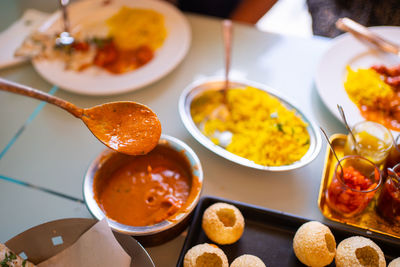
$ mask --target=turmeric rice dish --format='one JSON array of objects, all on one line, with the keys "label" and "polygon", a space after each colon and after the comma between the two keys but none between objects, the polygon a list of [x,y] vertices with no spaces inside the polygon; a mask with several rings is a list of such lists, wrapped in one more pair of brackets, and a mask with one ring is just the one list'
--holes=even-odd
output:
[{"label": "turmeric rice dish", "polygon": [[374,99],[381,98],[391,97],[393,93],[390,86],[383,81],[378,73],[372,69],[361,69],[353,70],[348,65],[347,70],[348,72],[344,86],[351,100],[358,105],[365,105],[370,106],[374,104]]},{"label": "turmeric rice dish", "polygon": [[134,49],[145,45],[149,46],[152,50],[156,50],[161,47],[167,35],[167,31],[165,25],[163,15],[153,10],[136,8],[131,8],[124,6],[116,14],[109,18],[106,22],[109,28],[109,34],[114,40],[118,47],[122,49]]},{"label": "turmeric rice dish", "polygon": [[230,143],[224,148],[232,153],[252,161],[257,164],[268,166],[276,166],[289,165],[301,159],[306,153],[310,146],[310,138],[307,128],[307,124],[297,115],[295,110],[289,110],[275,97],[262,90],[249,86],[245,88],[228,89],[227,94],[227,104],[229,108],[229,116],[224,120],[217,118],[211,118],[209,115],[223,102],[223,96],[221,91],[213,90],[207,91],[192,101],[191,108],[191,115],[194,122],[203,133],[206,136],[216,144],[219,145],[219,140],[213,136],[217,132],[229,131],[233,134]]}]

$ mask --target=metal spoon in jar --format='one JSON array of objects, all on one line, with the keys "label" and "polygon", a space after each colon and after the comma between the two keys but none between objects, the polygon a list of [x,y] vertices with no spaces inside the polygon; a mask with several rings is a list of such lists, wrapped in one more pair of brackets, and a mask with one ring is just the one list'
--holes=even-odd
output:
[{"label": "metal spoon in jar", "polygon": [[343,173],[343,168],[337,155],[333,147],[333,146],[330,141],[326,133],[321,126],[320,129],[324,135],[327,141],[327,143],[328,143],[333,154],[338,162],[339,165],[341,169],[341,173]]},{"label": "metal spoon in jar", "polygon": [[393,169],[388,167],[387,169],[388,173],[388,175],[392,176],[395,179],[391,179],[397,184],[398,183],[400,183],[400,178],[396,172],[393,170],[397,168],[395,167],[399,167],[396,165]]},{"label": "metal spoon in jar", "polygon": [[62,108],[83,121],[96,138],[102,142],[106,146],[119,152],[131,155],[139,155],[149,153],[157,144],[161,134],[161,125],[156,115],[151,109],[144,105],[135,102],[127,101],[115,102],[107,103],[89,108],[80,108],[71,103],[59,98],[35,89],[0,78],[0,90],[2,90],[42,100]]},{"label": "metal spoon in jar", "polygon": [[353,141],[354,145],[354,149],[357,155],[357,142],[355,137],[346,119],[346,117],[343,108],[338,104],[337,103],[337,107],[344,123],[346,128],[348,131]]}]

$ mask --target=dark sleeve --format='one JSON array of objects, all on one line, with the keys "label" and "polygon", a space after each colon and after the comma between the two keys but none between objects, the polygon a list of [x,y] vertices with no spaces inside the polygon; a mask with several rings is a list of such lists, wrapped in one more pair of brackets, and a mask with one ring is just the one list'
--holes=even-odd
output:
[{"label": "dark sleeve", "polygon": [[178,0],[177,5],[182,11],[197,13],[207,15],[214,16],[222,18],[228,18],[234,9],[237,7],[241,0]]},{"label": "dark sleeve", "polygon": [[307,0],[308,8],[312,18],[312,28],[314,34],[329,37],[334,37],[344,32],[336,29],[335,23],[339,18],[348,17],[365,26],[381,26],[385,25],[400,26],[400,0]]}]

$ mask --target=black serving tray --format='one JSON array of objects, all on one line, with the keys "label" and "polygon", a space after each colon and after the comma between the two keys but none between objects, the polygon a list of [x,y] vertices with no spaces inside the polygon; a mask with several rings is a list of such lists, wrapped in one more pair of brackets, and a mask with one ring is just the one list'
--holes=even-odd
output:
[{"label": "black serving tray", "polygon": [[[189,249],[197,244],[208,243],[214,243],[208,239],[201,227],[202,216],[206,208],[217,202],[223,202],[234,205],[241,211],[245,219],[245,229],[243,235],[236,243],[229,245],[217,245],[224,251],[228,258],[229,264],[237,257],[244,254],[251,254],[257,256],[262,259],[266,266],[304,266],[296,257],[293,251],[292,242],[295,233],[300,226],[311,220],[285,213],[255,206],[240,202],[214,197],[207,196],[202,197],[196,209],[183,247],[177,265],[179,267],[183,267],[183,262],[184,256]],[[351,227],[340,224],[328,222],[321,222],[328,226],[335,237],[337,244],[344,239],[353,236],[358,235],[366,237],[371,239],[381,248],[385,255],[387,264],[392,260],[400,256],[400,241],[397,239]],[[330,266],[335,266],[333,262]]]}]

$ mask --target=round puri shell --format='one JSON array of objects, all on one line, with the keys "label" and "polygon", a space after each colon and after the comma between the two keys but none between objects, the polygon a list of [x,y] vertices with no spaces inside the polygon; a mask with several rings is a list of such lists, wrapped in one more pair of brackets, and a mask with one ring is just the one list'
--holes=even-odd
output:
[{"label": "round puri shell", "polygon": [[213,266],[227,267],[229,266],[227,257],[223,251],[215,245],[206,243],[200,244],[193,247],[185,253],[184,262],[184,267],[192,267]]},{"label": "round puri shell", "polygon": [[393,260],[389,263],[388,267],[400,267],[400,257],[397,258]]},{"label": "round puri shell", "polygon": [[302,225],[297,231],[294,237],[293,242],[293,246],[295,254],[300,261],[304,264],[308,266],[313,266],[313,267],[330,265],[335,256],[336,248],[336,244],[335,239],[332,233],[328,227],[319,222],[315,221],[311,221]]},{"label": "round puri shell", "polygon": [[231,244],[235,242],[242,236],[244,229],[244,220],[243,216],[239,210],[234,206],[229,204],[223,203],[215,203],[206,209],[203,215],[202,223],[202,227],[208,238],[216,243],[223,245],[226,244]]},{"label": "round puri shell", "polygon": [[238,257],[231,263],[230,267],[266,267],[266,266],[261,259],[253,255],[246,254],[239,257]]},{"label": "round puri shell", "polygon": [[367,238],[359,236],[355,236],[348,238],[339,243],[336,254],[335,261],[337,267],[354,266],[373,266],[386,267],[386,262],[382,250],[371,240]]}]

